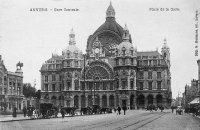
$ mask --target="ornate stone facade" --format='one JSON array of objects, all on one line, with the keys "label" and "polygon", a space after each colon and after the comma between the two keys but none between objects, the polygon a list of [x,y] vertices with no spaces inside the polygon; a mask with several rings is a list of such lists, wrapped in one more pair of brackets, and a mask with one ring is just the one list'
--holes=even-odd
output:
[{"label": "ornate stone facade", "polygon": [[157,51],[144,52],[140,52],[134,47],[127,26],[123,28],[116,22],[114,9],[110,3],[106,13],[106,21],[88,38],[86,54],[83,55],[80,50],[76,46],[75,35],[72,29],[69,38],[69,45],[63,52],[61,56],[53,53],[52,57],[43,64],[41,70],[41,80],[42,98],[44,102],[51,102],[58,106],[78,107],[78,108],[90,106],[94,104],[98,104],[102,107],[107,107],[126,106],[132,109],[145,107],[151,104],[158,106],[162,105],[168,107],[171,105],[171,87],[170,64],[170,51],[165,38],[161,53]]},{"label": "ornate stone facade", "polygon": [[23,64],[19,62],[17,65],[17,69],[16,72],[12,72],[8,71],[7,70],[1,57],[1,54],[0,57],[0,110],[12,111],[14,106],[19,110],[22,110],[23,106],[23,73],[21,69],[21,68],[23,65]]}]

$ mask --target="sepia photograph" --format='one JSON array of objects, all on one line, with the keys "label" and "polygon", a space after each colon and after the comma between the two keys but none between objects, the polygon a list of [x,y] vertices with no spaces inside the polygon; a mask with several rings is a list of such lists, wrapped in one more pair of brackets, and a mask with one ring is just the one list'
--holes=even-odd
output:
[{"label": "sepia photograph", "polygon": [[200,4],[200,0],[158,0],[60,0],[0,0],[0,130],[200,130],[200,56],[199,52]]}]

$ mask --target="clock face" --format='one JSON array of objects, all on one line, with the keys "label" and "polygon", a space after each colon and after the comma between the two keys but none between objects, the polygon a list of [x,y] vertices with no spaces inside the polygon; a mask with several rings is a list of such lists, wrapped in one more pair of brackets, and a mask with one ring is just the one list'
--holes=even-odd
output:
[{"label": "clock face", "polygon": [[99,53],[99,48],[96,48],[95,51],[95,53]]}]

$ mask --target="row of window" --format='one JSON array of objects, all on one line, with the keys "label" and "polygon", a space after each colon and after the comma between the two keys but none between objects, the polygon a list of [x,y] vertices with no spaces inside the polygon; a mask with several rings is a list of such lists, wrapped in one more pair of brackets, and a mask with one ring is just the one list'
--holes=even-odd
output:
[{"label": "row of window", "polygon": [[[44,76],[44,82],[49,82],[49,76]],[[54,74],[52,75],[51,76],[53,82],[58,80],[56,80],[56,75]],[[62,79],[61,75],[60,77],[59,75],[59,81],[63,80]]]},{"label": "row of window", "polygon": [[139,56],[136,58],[141,59],[149,59],[147,58],[152,59],[157,59],[159,57],[157,56]]},{"label": "row of window", "polygon": [[60,69],[61,68],[60,64],[47,64],[46,67],[48,70],[56,69]]},{"label": "row of window", "polygon": [[[89,86],[85,88],[84,85],[84,84],[83,82],[81,88],[79,88],[79,85],[76,81],[75,83],[75,90],[80,90],[78,89],[85,90],[108,90],[109,87],[107,83],[93,83],[91,82],[85,84]],[[122,89],[126,89],[127,85],[127,81],[123,80],[122,79],[121,85]],[[144,84],[143,82],[139,82],[138,90],[143,90],[144,88],[143,84]],[[71,82],[67,82],[66,89],[66,90],[70,90],[71,88]],[[157,84],[157,90],[161,90],[161,81],[158,81]],[[148,82],[148,90],[152,90],[152,82]],[[52,84],[52,87],[51,91],[56,91],[56,84]],[[133,89],[134,87],[134,81],[131,81],[130,84],[130,89]],[[49,87],[48,84],[45,84],[45,91],[49,91]],[[64,90],[64,88],[60,83],[59,90],[60,91]],[[110,85],[110,90],[114,90],[114,87],[112,83]],[[117,81],[116,85],[118,89],[119,87],[119,83]]]},{"label": "row of window", "polygon": [[[144,79],[144,72],[140,71],[138,73],[138,79]],[[149,71],[148,74],[148,79],[152,79],[152,71]],[[157,72],[157,79],[161,79],[161,72]]]},{"label": "row of window", "polygon": [[[71,56],[71,55],[70,51],[67,51],[66,56],[66,58],[70,58]],[[76,50],[74,53],[74,57],[77,58],[78,58],[78,52]]]},{"label": "row of window", "polygon": [[[72,61],[68,61],[70,60],[66,61],[65,60],[64,65],[66,67],[72,67]],[[78,61],[74,61],[74,67],[79,67],[79,62]]]},{"label": "row of window", "polygon": [[[75,81],[75,88],[73,89],[77,90],[81,89],[79,90],[95,90],[93,89],[98,90],[108,90],[109,88],[109,87],[108,83],[91,83],[93,82],[86,83],[86,86],[89,86],[85,88],[84,86],[85,86],[83,82],[80,87],[78,81]],[[51,91],[59,91],[57,90],[61,91],[65,89],[64,88],[61,83],[59,86],[59,89],[56,89],[56,84],[52,84],[52,88]],[[72,86],[71,85],[71,81],[67,81],[66,84],[66,90],[70,90]],[[48,84],[44,84],[44,89],[45,91],[49,91],[49,86]],[[110,85],[110,90],[114,90],[114,87],[112,83]]]},{"label": "row of window", "polygon": [[[15,87],[9,87],[9,93],[12,94],[20,95],[21,93],[21,88],[19,87],[17,87],[17,91],[16,92]],[[4,88],[0,88],[0,94],[7,94],[7,89],[6,88],[2,89]]]},{"label": "row of window", "polygon": [[164,65],[165,64],[163,60],[138,60],[138,66],[157,66]]},{"label": "row of window", "polygon": [[[122,56],[125,56],[126,54],[126,48],[124,46],[122,49]],[[132,50],[134,49],[130,50],[130,55],[133,56],[134,54],[134,50]],[[117,49],[116,52],[116,56],[120,55],[119,54]]]},{"label": "row of window", "polygon": [[[139,82],[138,90],[144,90],[144,88],[143,84],[145,84],[143,82]],[[157,84],[157,90],[161,90],[161,81],[158,81]],[[148,82],[148,90],[152,90],[152,82]]]},{"label": "row of window", "polygon": [[132,65],[136,64],[135,62],[134,64],[134,59],[133,58],[129,59],[122,58],[121,60],[121,64],[120,64],[120,60],[118,59],[116,59],[116,65]]}]

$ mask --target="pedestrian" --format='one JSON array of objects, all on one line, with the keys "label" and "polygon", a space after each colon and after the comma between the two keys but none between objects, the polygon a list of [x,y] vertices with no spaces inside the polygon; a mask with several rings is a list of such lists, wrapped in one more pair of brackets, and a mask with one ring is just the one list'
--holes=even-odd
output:
[{"label": "pedestrian", "polygon": [[13,117],[17,117],[17,112],[16,114],[17,109],[14,105],[13,110]]},{"label": "pedestrian", "polygon": [[65,112],[63,108],[61,108],[60,112],[62,116],[63,119],[65,116]]},{"label": "pedestrian", "polygon": [[121,109],[118,105],[117,111],[118,111],[117,115],[118,113],[120,116],[121,112]]},{"label": "pedestrian", "polygon": [[26,105],[23,109],[24,117],[26,117],[27,112]]},{"label": "pedestrian", "polygon": [[128,107],[124,106],[122,108],[124,111],[124,116],[125,114],[125,113],[127,109],[127,108]]},{"label": "pedestrian", "polygon": [[174,109],[173,105],[172,107],[171,105],[172,112],[173,114]]}]

